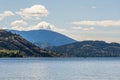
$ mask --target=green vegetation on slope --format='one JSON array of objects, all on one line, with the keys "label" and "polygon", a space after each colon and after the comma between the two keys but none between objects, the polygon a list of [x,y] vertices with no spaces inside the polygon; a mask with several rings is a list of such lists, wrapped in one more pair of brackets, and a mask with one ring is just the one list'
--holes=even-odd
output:
[{"label": "green vegetation on slope", "polygon": [[23,55],[19,50],[0,50],[0,57],[24,57],[24,53]]}]

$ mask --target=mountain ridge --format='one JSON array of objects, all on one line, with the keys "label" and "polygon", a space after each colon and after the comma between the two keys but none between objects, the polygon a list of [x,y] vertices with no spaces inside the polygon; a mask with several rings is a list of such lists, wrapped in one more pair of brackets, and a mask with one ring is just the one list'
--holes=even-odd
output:
[{"label": "mountain ridge", "polygon": [[12,32],[20,35],[29,41],[36,44],[38,46],[44,48],[44,47],[55,46],[59,46],[71,43],[75,42],[77,41],[64,35],[53,31],[47,30],[38,30],[24,31],[10,30]]},{"label": "mountain ridge", "polygon": [[61,53],[74,57],[120,57],[120,44],[118,43],[113,43],[115,42],[109,43],[104,42],[106,41],[80,41],[82,42],[77,42],[61,46],[57,47],[54,47],[50,49],[49,47],[49,49],[55,52]]},{"label": "mountain ridge", "polygon": [[0,30],[0,57],[6,57],[6,56],[10,57],[11,54],[17,57],[21,57],[19,56],[24,57],[47,57],[58,56],[56,54],[45,50],[38,47],[32,43],[21,37],[20,35],[14,34],[8,31],[4,30]]}]

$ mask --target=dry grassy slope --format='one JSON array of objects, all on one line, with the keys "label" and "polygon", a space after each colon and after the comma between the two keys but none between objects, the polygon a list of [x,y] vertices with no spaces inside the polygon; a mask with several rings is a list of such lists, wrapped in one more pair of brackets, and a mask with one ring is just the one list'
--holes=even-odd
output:
[{"label": "dry grassy slope", "polygon": [[33,56],[44,57],[48,57],[52,56],[50,52],[49,54],[49,52],[44,50],[45,49],[40,49],[40,48],[34,45],[30,42],[26,40],[19,35],[15,34],[13,34],[10,32],[8,32],[4,30],[0,30],[0,49],[3,50],[1,49],[10,50],[19,50],[19,51],[27,56]]}]

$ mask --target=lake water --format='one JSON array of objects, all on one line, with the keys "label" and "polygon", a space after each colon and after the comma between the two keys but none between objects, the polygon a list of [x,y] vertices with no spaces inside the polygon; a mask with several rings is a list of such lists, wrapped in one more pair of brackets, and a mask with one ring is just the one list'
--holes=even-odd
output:
[{"label": "lake water", "polygon": [[0,80],[120,80],[120,58],[1,58],[0,61]]}]

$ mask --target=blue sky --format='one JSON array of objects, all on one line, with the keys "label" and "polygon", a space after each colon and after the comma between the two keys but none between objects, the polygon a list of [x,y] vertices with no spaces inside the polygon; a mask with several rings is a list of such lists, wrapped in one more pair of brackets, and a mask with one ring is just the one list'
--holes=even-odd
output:
[{"label": "blue sky", "polygon": [[0,28],[10,29],[21,30],[30,30],[45,29],[52,30],[57,32],[62,33],[75,39],[80,41],[85,40],[103,40],[109,42],[120,42],[120,4],[119,6],[120,0],[16,0],[7,2],[9,1],[7,0],[0,0]]}]

